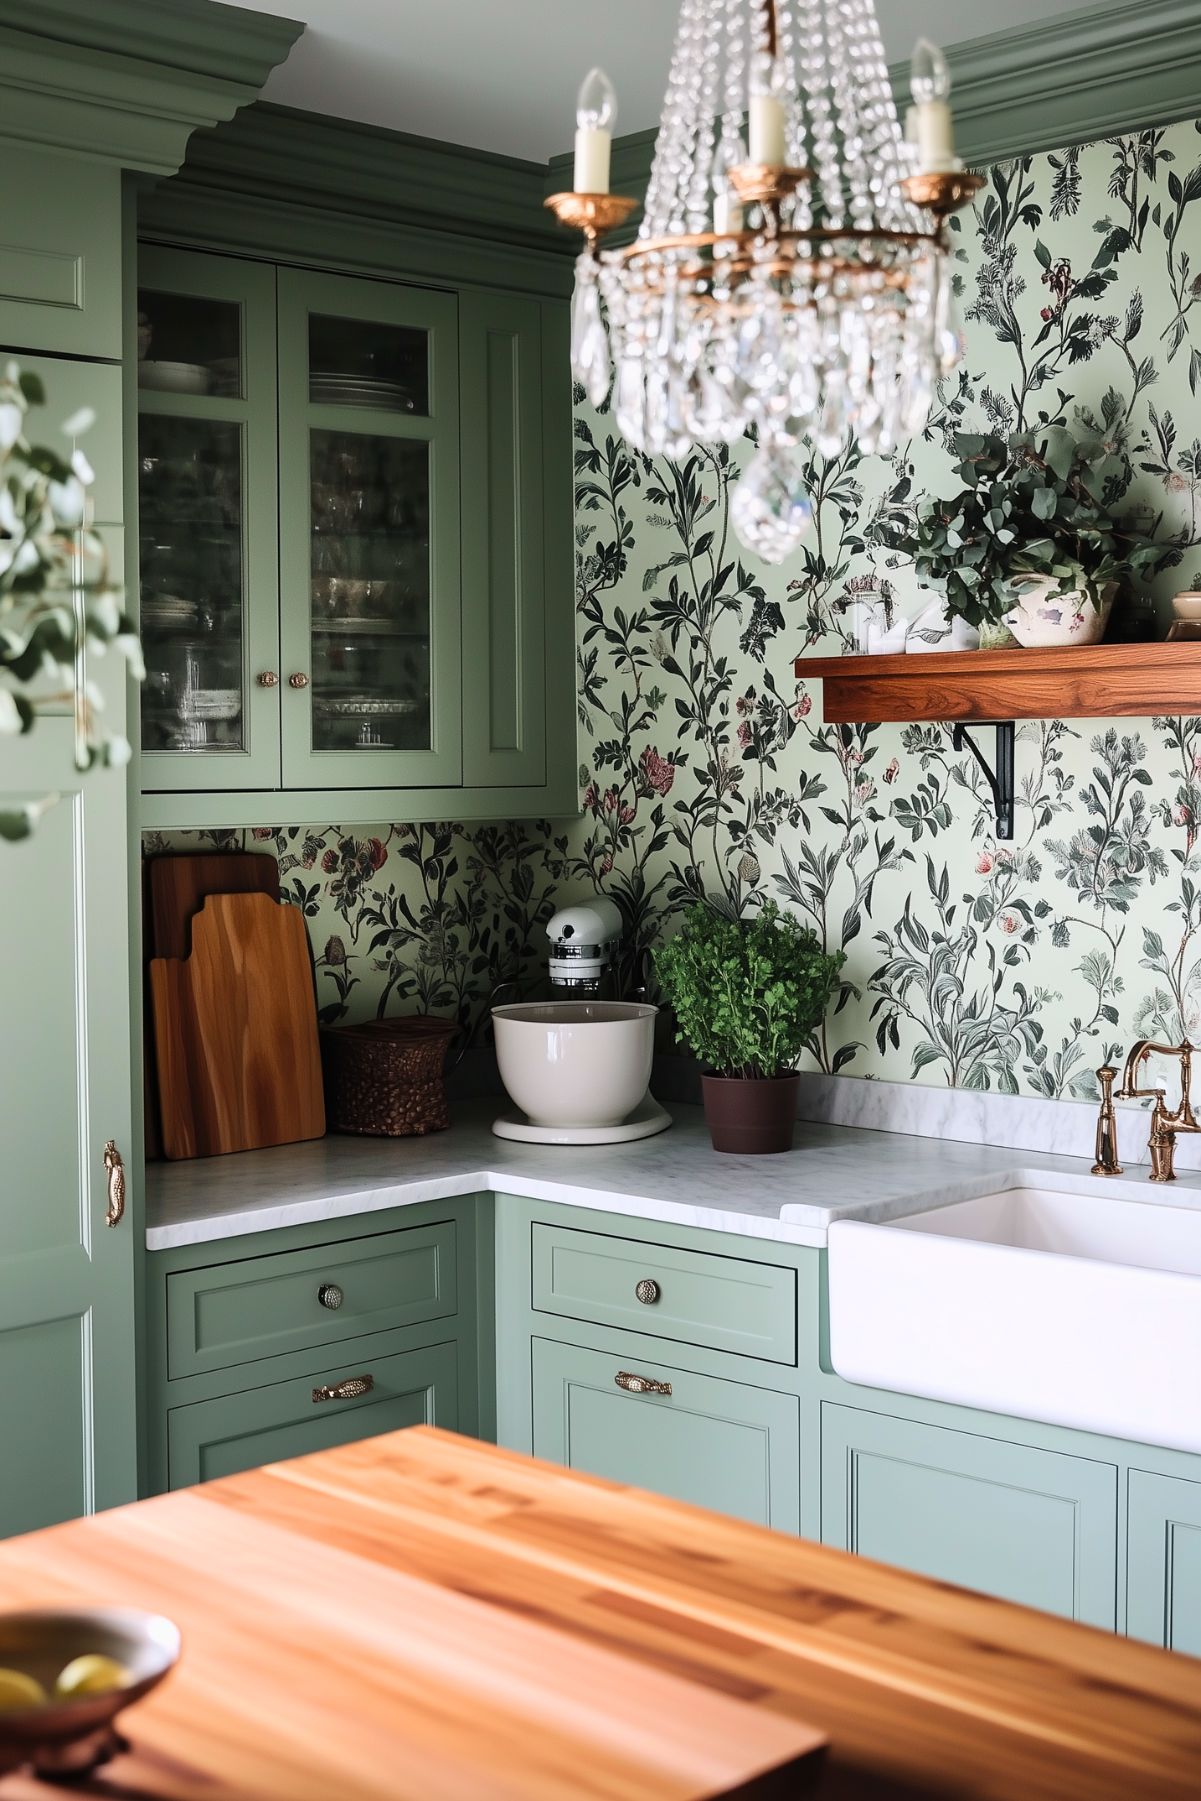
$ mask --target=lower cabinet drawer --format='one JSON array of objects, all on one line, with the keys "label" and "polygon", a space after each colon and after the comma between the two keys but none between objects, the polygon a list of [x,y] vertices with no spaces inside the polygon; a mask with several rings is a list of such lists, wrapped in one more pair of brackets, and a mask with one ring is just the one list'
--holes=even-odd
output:
[{"label": "lower cabinet drawer", "polygon": [[[536,1338],[533,1342],[533,1454],[567,1466],[794,1533],[799,1532],[800,1427],[798,1399],[740,1383],[699,1375],[659,1363],[625,1362],[617,1355]],[[648,1377],[671,1386],[671,1394],[630,1392],[617,1384],[618,1374]]]},{"label": "lower cabinet drawer", "polygon": [[796,1363],[797,1325],[796,1275],[793,1269],[716,1254],[648,1243],[574,1228],[534,1223],[532,1246],[532,1304],[535,1310],[605,1326],[631,1329],[647,1335],[791,1365]]},{"label": "lower cabinet drawer", "polygon": [[[168,1415],[168,1480],[173,1489],[417,1424],[433,1424],[454,1429],[458,1423],[457,1346],[449,1343],[319,1368],[305,1377],[172,1409]],[[372,1385],[365,1393],[344,1398],[314,1398],[319,1391],[367,1377]]]},{"label": "lower cabinet drawer", "polygon": [[1201,1482],[1131,1469],[1128,1476],[1127,1632],[1132,1636],[1201,1658]]},{"label": "lower cabinet drawer", "polygon": [[290,1252],[283,1252],[176,1272],[167,1278],[168,1370],[172,1380],[455,1314],[457,1310],[456,1241],[453,1220]]},{"label": "lower cabinet drawer", "polygon": [[1116,1624],[1117,1469],[1106,1463],[826,1402],[822,1408],[822,1542],[962,1586],[1112,1630]]}]

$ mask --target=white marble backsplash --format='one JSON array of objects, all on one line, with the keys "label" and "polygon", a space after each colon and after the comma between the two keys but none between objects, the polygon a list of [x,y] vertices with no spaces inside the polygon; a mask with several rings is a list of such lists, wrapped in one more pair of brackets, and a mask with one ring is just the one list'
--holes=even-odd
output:
[{"label": "white marble backsplash", "polygon": [[[954,1142],[1091,1159],[1095,1149],[1097,1106],[1093,1103],[1046,1099],[806,1072],[801,1074],[798,1118],[810,1121]],[[652,1087],[661,1100],[696,1101],[700,1098],[699,1067],[688,1057],[663,1057],[657,1061]],[[1118,1142],[1121,1162],[1133,1166],[1147,1164],[1149,1124],[1148,1103],[1118,1104]],[[1201,1171],[1201,1135],[1182,1135],[1176,1140],[1176,1168]],[[1174,1072],[1166,1071],[1163,1079],[1170,1083]],[[1169,1107],[1176,1098],[1169,1088]]]}]

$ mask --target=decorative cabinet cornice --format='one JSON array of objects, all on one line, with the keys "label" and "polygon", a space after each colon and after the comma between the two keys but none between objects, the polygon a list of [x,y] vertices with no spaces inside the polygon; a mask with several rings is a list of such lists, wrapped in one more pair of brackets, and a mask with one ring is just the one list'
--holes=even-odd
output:
[{"label": "decorative cabinet cornice", "polygon": [[170,175],[180,166],[192,131],[228,119],[251,100],[303,30],[301,24],[206,0],[175,0],[166,8],[152,0],[109,0],[90,5],[84,0],[47,0],[35,10],[14,0],[0,0],[0,138],[11,143],[63,151],[157,176]]}]

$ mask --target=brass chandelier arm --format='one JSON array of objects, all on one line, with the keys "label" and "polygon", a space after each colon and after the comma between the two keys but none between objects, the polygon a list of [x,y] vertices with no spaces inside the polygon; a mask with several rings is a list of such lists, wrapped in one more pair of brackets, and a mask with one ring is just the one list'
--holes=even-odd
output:
[{"label": "brass chandelier arm", "polygon": [[725,243],[747,251],[762,243],[784,246],[809,242],[849,242],[941,247],[940,232],[841,227],[809,227],[784,230],[775,236],[753,228],[730,233],[705,232],[668,234],[656,238],[640,239],[612,253],[614,260],[630,264],[642,257],[681,249],[701,249]]}]

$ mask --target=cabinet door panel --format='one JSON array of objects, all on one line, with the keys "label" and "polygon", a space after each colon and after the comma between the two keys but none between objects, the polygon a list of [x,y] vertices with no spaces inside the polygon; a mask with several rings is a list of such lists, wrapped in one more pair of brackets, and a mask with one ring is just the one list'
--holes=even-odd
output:
[{"label": "cabinet door panel", "polygon": [[829,1403],[822,1407],[822,1541],[874,1559],[1113,1630],[1116,1610],[1116,1470],[1114,1466]]},{"label": "cabinet door panel", "polygon": [[280,780],[274,270],[248,261],[147,248],[139,259],[139,515],[140,619],[148,672],[141,694],[143,787],[148,790],[210,791],[277,787]]},{"label": "cabinet door panel", "polygon": [[[633,1352],[629,1358],[542,1339],[533,1339],[533,1454],[581,1470],[794,1533],[799,1531],[799,1406],[797,1398],[672,1368]],[[618,1387],[614,1377],[623,1370],[671,1382],[672,1395],[632,1394]]]},{"label": "cabinet door panel", "polygon": [[[434,1424],[452,1429],[458,1424],[457,1346],[449,1343],[317,1369],[307,1377],[172,1409],[168,1416],[169,1485],[174,1489],[416,1424]],[[370,1375],[374,1386],[358,1399],[313,1401],[313,1389],[336,1384],[358,1375]]]},{"label": "cabinet door panel", "polygon": [[1201,1483],[1131,1469],[1129,1476],[1127,1587],[1127,1629],[1130,1635],[1201,1658]]},{"label": "cabinet door panel", "polygon": [[285,269],[279,275],[280,409],[280,523],[283,777],[288,788],[457,785],[462,775],[460,666],[458,369],[455,296],[380,282]]},{"label": "cabinet door panel", "polygon": [[120,360],[122,355],[121,230],[121,170],[112,164],[21,149],[7,142],[4,149],[6,188],[20,200],[7,208],[0,229],[0,341],[7,346],[67,356]]},{"label": "cabinet door panel", "polygon": [[[127,1162],[132,1162],[124,771],[99,769],[81,778],[74,765],[72,721],[56,716],[43,719],[29,737],[5,742],[3,760],[4,804],[18,804],[58,791],[30,840],[1,847],[5,872],[0,883],[0,1013],[7,1050],[0,1108],[6,1163],[0,1210],[0,1535],[22,1531],[132,1499],[136,1488],[133,1316],[134,1195],[117,1227],[107,1227],[106,1140],[113,1139]],[[108,693],[108,723],[119,731],[123,722],[123,674],[106,659],[105,677],[119,677],[119,691]]]},{"label": "cabinet door panel", "polygon": [[546,779],[545,617],[540,306],[536,301],[503,295],[475,293],[462,295],[460,321],[464,416],[463,487],[469,501],[463,516],[464,781],[467,786],[538,785]]}]

